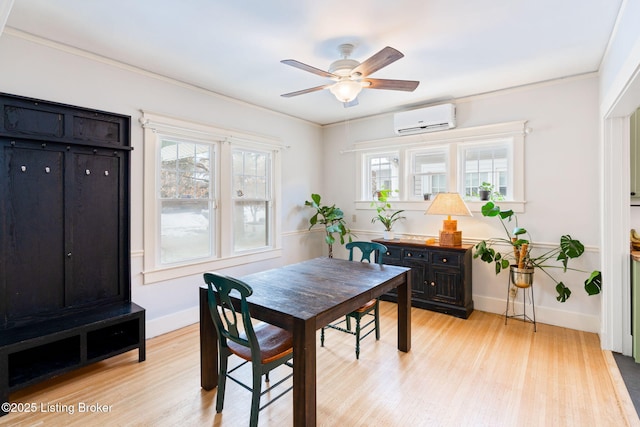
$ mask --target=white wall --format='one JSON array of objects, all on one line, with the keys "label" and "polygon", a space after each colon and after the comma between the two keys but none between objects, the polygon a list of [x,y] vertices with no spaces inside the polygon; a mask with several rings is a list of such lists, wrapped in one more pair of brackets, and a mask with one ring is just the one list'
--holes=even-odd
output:
[{"label": "white wall", "polygon": [[[591,75],[452,101],[457,105],[457,128],[464,128],[525,119],[534,132],[525,139],[525,188],[526,212],[519,215],[520,224],[528,229],[535,242],[553,244],[559,242],[560,235],[569,234],[585,243],[588,252],[573,266],[591,271],[599,268],[599,171],[598,77]],[[356,210],[354,202],[357,198],[355,185],[356,153],[334,154],[350,148],[354,142],[393,137],[393,114],[388,114],[327,127],[324,134],[325,158],[334,153],[327,165],[331,173],[326,176],[325,195],[328,202],[335,203],[344,210],[349,221],[356,214],[356,222],[349,224],[361,238],[381,237],[382,229],[379,224],[371,224],[373,210]],[[569,273],[561,278],[573,291],[567,303],[556,302],[555,285],[540,274],[536,275],[535,287],[536,313],[540,322],[597,332],[600,324],[600,296],[588,296],[583,289],[583,281],[589,275]],[[473,297],[476,309],[498,313],[504,313],[506,293],[506,273],[496,277],[491,266],[474,259],[473,268]],[[477,211],[472,218],[458,217],[458,225],[466,242],[475,243],[480,239],[503,235],[496,218],[486,219]],[[394,227],[395,232],[413,235],[437,235],[443,218],[424,215],[421,209],[407,213],[407,220]]]},{"label": "white wall", "polygon": [[640,16],[640,0],[624,0],[608,49],[601,65],[600,92],[600,120],[603,125],[600,144],[602,180],[601,192],[602,206],[602,272],[606,281],[603,296],[601,339],[602,348],[631,355],[629,248],[629,228],[638,223],[636,208],[629,209],[629,126],[628,117],[640,104]]},{"label": "white wall", "polygon": [[4,92],[124,114],[132,116],[132,186],[131,190],[132,234],[132,300],[147,309],[147,336],[153,336],[197,321],[198,287],[202,282],[200,275],[173,281],[142,285],[143,233],[143,133],[138,121],[141,109],[221,127],[278,138],[281,144],[292,147],[282,151],[282,200],[280,205],[283,254],[281,258],[230,269],[227,273],[241,275],[310,258],[321,254],[323,247],[319,233],[305,233],[309,213],[301,206],[312,191],[323,192],[323,152],[321,148],[321,128],[309,123],[217,95],[61,46],[43,42],[13,31],[5,31],[0,38],[0,91]]}]

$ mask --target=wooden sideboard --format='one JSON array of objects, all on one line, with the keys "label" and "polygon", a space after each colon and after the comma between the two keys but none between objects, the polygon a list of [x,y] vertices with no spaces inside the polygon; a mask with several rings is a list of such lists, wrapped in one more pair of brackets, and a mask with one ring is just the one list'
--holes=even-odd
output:
[{"label": "wooden sideboard", "polygon": [[[383,256],[383,263],[386,264],[410,267],[412,276],[412,306],[440,312],[466,319],[473,310],[472,289],[472,253],[473,245],[465,245],[450,247],[437,244],[427,244],[423,241],[404,239],[385,240],[380,238],[372,241],[385,245],[388,250]],[[397,301],[396,295],[392,293],[383,295],[382,300]]]}]

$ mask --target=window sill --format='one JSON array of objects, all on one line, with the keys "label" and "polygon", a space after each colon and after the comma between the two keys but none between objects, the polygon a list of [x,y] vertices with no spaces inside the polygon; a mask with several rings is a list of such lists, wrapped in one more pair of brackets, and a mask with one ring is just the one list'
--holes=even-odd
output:
[{"label": "window sill", "polygon": [[[392,200],[388,202],[392,205],[393,210],[417,211],[424,212],[430,205],[432,201],[394,201]],[[493,203],[495,203],[503,210],[511,209],[516,213],[524,213],[525,209],[526,201],[498,201]],[[481,207],[487,202],[477,200],[479,201],[465,201],[466,204],[473,213],[481,213]],[[355,210],[375,210],[375,208],[371,206],[371,201],[355,201]]]},{"label": "window sill", "polygon": [[148,284],[195,275],[202,274],[207,271],[218,270],[237,266],[280,257],[282,257],[282,249],[271,249],[265,251],[231,257],[223,258],[185,265],[158,268],[143,272],[144,284]]}]

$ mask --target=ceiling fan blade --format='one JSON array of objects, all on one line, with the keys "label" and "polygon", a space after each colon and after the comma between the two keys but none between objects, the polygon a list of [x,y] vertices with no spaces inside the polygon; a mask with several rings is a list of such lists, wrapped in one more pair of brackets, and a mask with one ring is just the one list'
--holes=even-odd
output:
[{"label": "ceiling fan blade", "polygon": [[311,66],[292,59],[286,59],[279,62],[314,74],[319,75],[323,77],[334,78],[339,78],[339,76],[317,68]]},{"label": "ceiling fan blade", "polygon": [[362,76],[367,76],[388,65],[396,61],[404,56],[402,53],[395,49],[387,46],[377,53],[363,62],[351,71],[351,75],[358,73]]},{"label": "ceiling fan blade", "polygon": [[381,79],[367,78],[362,80],[369,83],[369,86],[364,86],[364,88],[373,89],[395,90],[406,91],[414,91],[420,83],[419,81],[402,80],[386,79]]},{"label": "ceiling fan blade", "polygon": [[293,92],[292,92],[280,95],[287,98],[296,96],[321,90],[329,87],[333,85],[334,84],[326,84],[328,85],[324,85],[310,88]]}]

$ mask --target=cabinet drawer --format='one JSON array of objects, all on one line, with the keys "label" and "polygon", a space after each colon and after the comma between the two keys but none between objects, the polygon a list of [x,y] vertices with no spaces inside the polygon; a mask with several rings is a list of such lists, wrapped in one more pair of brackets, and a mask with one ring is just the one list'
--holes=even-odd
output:
[{"label": "cabinet drawer", "polygon": [[401,249],[399,248],[392,247],[388,247],[387,251],[384,253],[383,258],[383,263],[390,264],[400,264],[401,260]]},{"label": "cabinet drawer", "polygon": [[430,253],[431,257],[430,261],[432,265],[457,267],[461,265],[461,255],[456,253],[446,252],[433,251]]},{"label": "cabinet drawer", "polygon": [[421,260],[420,259],[427,261],[428,259],[429,252],[427,250],[423,250],[410,248],[404,248],[403,250],[402,248],[402,253],[403,261],[409,261],[413,259]]}]

